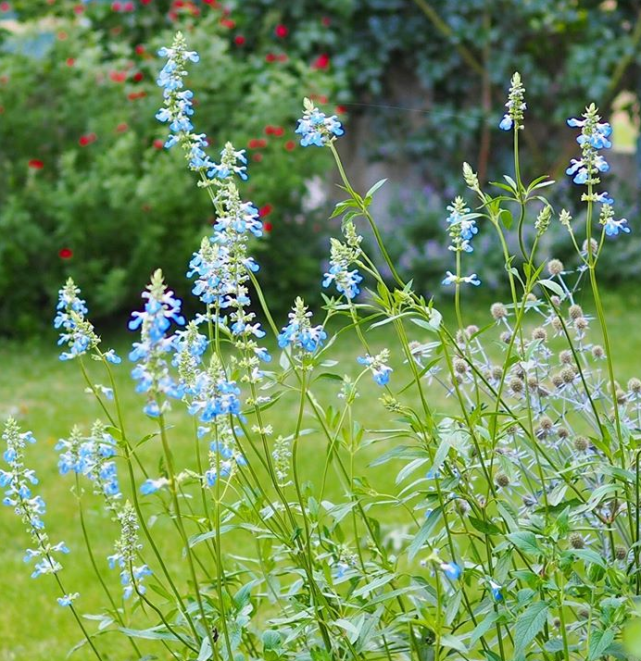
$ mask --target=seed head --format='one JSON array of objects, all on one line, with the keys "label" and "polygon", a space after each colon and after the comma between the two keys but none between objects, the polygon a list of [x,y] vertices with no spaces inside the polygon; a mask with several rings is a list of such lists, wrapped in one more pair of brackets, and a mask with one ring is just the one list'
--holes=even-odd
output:
[{"label": "seed head", "polygon": [[575,304],[570,306],[569,311],[569,312],[571,319],[575,320],[583,316],[583,311],[580,305]]},{"label": "seed head", "polygon": [[522,380],[516,377],[515,377],[510,380],[509,385],[512,391],[516,394],[522,393],[524,389],[524,384]]},{"label": "seed head", "polygon": [[456,359],[453,364],[454,370],[459,374],[464,374],[466,373],[468,369],[468,365],[466,361],[462,359]]},{"label": "seed head", "polygon": [[495,477],[495,481],[498,486],[503,488],[507,487],[510,483],[509,477],[504,473],[500,472],[502,473],[498,473]]},{"label": "seed head", "polygon": [[499,320],[507,317],[507,310],[504,304],[500,302],[497,302],[491,305],[490,311],[492,316],[495,320]]},{"label": "seed head", "polygon": [[561,319],[557,316],[553,317],[551,322],[553,327],[557,332],[561,332],[563,329],[563,323]]},{"label": "seed head", "polygon": [[508,331],[504,331],[500,336],[500,340],[505,344],[509,344],[512,338],[512,334]]},{"label": "seed head", "polygon": [[573,355],[571,351],[569,350],[564,350],[559,353],[559,359],[562,364],[568,365],[572,364],[573,360]]},{"label": "seed head", "polygon": [[548,273],[553,276],[560,275],[564,270],[564,265],[559,259],[553,259],[548,262],[547,267]]},{"label": "seed head", "polygon": [[616,559],[621,561],[626,559],[628,555],[628,549],[620,545],[615,547],[615,555]]},{"label": "seed head", "polygon": [[604,357],[604,350],[602,346],[598,345],[594,345],[592,348],[591,352],[594,358],[596,359],[600,359]]},{"label": "seed head", "polygon": [[631,378],[628,382],[628,389],[635,394],[639,394],[641,391],[641,380],[637,378]]},{"label": "seed head", "polygon": [[498,366],[493,366],[491,370],[491,378],[497,381],[500,381],[503,375],[503,371],[502,367]]},{"label": "seed head", "polygon": [[569,540],[571,547],[575,549],[583,549],[585,546],[585,541],[583,537],[580,533],[575,532],[570,535]]},{"label": "seed head", "polygon": [[548,338],[547,331],[542,327],[536,327],[532,332],[532,340],[539,340],[545,342]]},{"label": "seed head", "polygon": [[574,439],[574,446],[577,451],[582,452],[587,451],[590,445],[588,439],[583,436],[579,436]]},{"label": "seed head", "polygon": [[574,369],[570,367],[565,367],[560,373],[561,378],[565,384],[571,384],[575,380],[576,376]]}]

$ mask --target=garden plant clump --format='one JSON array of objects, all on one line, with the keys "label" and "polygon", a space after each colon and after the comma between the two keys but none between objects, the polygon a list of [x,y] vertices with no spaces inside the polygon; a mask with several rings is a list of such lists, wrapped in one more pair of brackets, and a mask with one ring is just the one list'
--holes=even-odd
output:
[{"label": "garden plant clump", "polygon": [[[641,380],[618,383],[597,278],[599,259],[611,239],[631,231],[600,184],[611,130],[592,105],[568,126],[578,130],[578,153],[566,172],[581,189],[587,220],[583,227],[545,200],[548,178],[522,181],[518,144],[526,115],[525,89],[515,73],[500,128],[513,135],[515,172],[486,189],[470,165],[462,167],[468,197],[453,200],[445,224],[451,238],[452,264],[442,283],[455,289],[456,323],[448,328],[437,309],[400,278],[368,209],[381,181],[362,196],[351,187],[336,148],[343,126],[307,100],[296,130],[304,146],[325,148],[335,157],[345,195],[332,216],[342,218],[342,236],[332,240],[329,266],[323,280],[325,310],[312,312],[299,297],[280,324],[270,313],[247,242],[263,233],[258,210],[239,193],[247,174],[245,153],[227,144],[216,162],[208,153],[206,136],[194,130],[193,93],[184,87],[188,66],[199,61],[179,33],[171,48],[161,49],[166,62],[158,79],[165,101],[156,118],[170,127],[166,148],[181,151],[214,207],[216,222],[187,267],[202,312],[188,322],[160,270],[154,273],[128,328],[140,335],[128,357],[151,433],[140,439],[130,436],[113,374],[125,362],[112,350],[103,350],[78,287],[71,279],[61,290],[55,325],[60,330],[61,360],[76,362],[105,415],[89,429],[74,428],[58,445],[60,473],[69,475],[82,512],[104,505],[119,531],[108,559],[94,552],[90,520],[80,515],[86,549],[71,549],[77,560],[90,563],[105,594],[105,610],[91,621],[82,617],[82,595],[64,581],[65,544],[50,542],[35,473],[28,468],[28,445],[36,439],[10,419],[5,428],[4,501],[22,518],[33,539],[25,559],[35,562],[34,576],[51,574],[60,587],[59,603],[75,617],[95,658],[109,660],[109,635],[129,638],[132,659],[230,660],[331,659],[590,660],[627,657],[622,633],[641,591],[638,438],[641,421]],[[498,233],[511,298],[493,305],[486,319],[465,319],[463,289],[483,286],[477,274],[465,271],[465,257],[482,231]],[[574,265],[537,261],[537,244],[553,222],[565,227],[576,249]],[[369,378],[380,387],[380,399],[366,404],[389,412],[384,429],[357,420],[359,388]],[[331,349],[347,333],[355,333],[363,349],[350,365],[332,362]],[[391,285],[361,245],[363,224],[374,234]],[[170,523],[164,531],[181,550],[181,562],[169,562],[158,539],[158,520]],[[369,470],[380,465],[396,474],[394,492],[380,492]],[[299,460],[313,446],[323,459],[314,476],[300,475]],[[192,438],[175,433],[172,419],[192,416]],[[594,315],[576,303],[579,285],[592,292]],[[320,380],[335,382],[335,399],[326,402],[316,394]],[[389,346],[374,350],[368,331],[384,327]],[[99,362],[107,385],[93,383],[86,361]],[[176,465],[175,447],[193,446],[189,464]],[[359,460],[365,448],[378,450],[369,467]],[[516,235],[520,253],[509,254],[507,235]],[[435,408],[436,392],[447,394],[446,407]],[[409,380],[390,367],[404,362]]]}]

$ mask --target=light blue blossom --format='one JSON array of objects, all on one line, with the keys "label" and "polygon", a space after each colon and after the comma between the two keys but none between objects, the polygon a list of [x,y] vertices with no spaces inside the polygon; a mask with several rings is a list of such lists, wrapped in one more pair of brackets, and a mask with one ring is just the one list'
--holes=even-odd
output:
[{"label": "light blue blossom", "polygon": [[134,593],[141,595],[145,593],[146,589],[143,583],[145,577],[152,575],[150,568],[145,564],[136,566],[142,546],[139,542],[138,535],[139,526],[134,508],[128,501],[119,513],[118,518],[121,528],[121,534],[115,545],[115,553],[108,557],[109,565],[112,569],[117,566],[121,568],[120,576],[123,589],[123,598],[127,599]]},{"label": "light blue blossom", "polygon": [[67,594],[62,597],[57,598],[58,604],[63,607],[68,607],[72,605],[73,601],[79,597],[79,593],[75,592],[77,593]]},{"label": "light blue blossom", "polygon": [[41,497],[32,495],[31,487],[38,484],[35,472],[24,465],[24,451],[28,443],[36,443],[31,432],[22,432],[14,419],[10,417],[6,422],[2,438],[6,446],[2,457],[8,465],[8,469],[0,469],[0,487],[6,488],[3,504],[12,508],[30,533],[34,548],[26,549],[25,562],[37,560],[31,577],[35,578],[41,575],[58,573],[63,567],[55,556],[59,554],[66,554],[70,552],[64,542],[51,544],[42,518],[46,511],[45,502]]},{"label": "light blue blossom", "polygon": [[502,587],[498,584],[492,580],[490,580],[490,587],[492,596],[494,600],[498,602],[503,601],[504,597],[503,596]]},{"label": "light blue blossom", "polygon": [[481,282],[476,273],[474,273],[468,276],[462,276],[458,277],[450,271],[446,271],[446,276],[442,282],[443,285],[460,284],[462,283],[467,284],[471,284],[475,286],[480,286]]},{"label": "light blue blossom", "polygon": [[162,478],[153,479],[149,478],[141,485],[140,489],[141,493],[145,495],[149,495],[155,493],[161,489],[169,485],[169,482],[167,478],[161,477]]},{"label": "light blue blossom", "polygon": [[516,71],[512,77],[507,103],[505,104],[507,111],[499,124],[500,128],[505,131],[510,130],[514,127],[517,129],[523,129],[523,122],[524,112],[527,108],[524,98],[525,89],[522,84],[520,74]]},{"label": "light blue blossom", "polygon": [[291,345],[308,353],[312,353],[322,346],[327,334],[321,325],[313,327],[311,323],[312,314],[305,305],[303,299],[299,297],[295,300],[292,310],[289,314],[289,323],[278,336],[278,344],[281,349]]},{"label": "light blue blossom", "polygon": [[111,349],[102,355],[109,362],[113,364],[120,364],[123,360],[115,353],[114,349]]},{"label": "light blue blossom", "polygon": [[184,325],[185,321],[180,313],[181,303],[166,286],[163,279],[162,273],[159,269],[153,274],[151,282],[142,296],[146,301],[144,311],[133,313],[129,326],[130,330],[141,329],[141,341],[134,344],[128,358],[137,363],[131,374],[138,383],[135,391],[149,394],[148,402],[144,409],[147,414],[157,418],[168,405],[163,400],[163,395],[176,398],[180,397],[181,393],[169,371],[166,357],[173,349],[174,337],[166,335],[173,321],[177,325]]},{"label": "light blue blossom", "polygon": [[342,125],[335,115],[327,116],[315,107],[309,99],[304,98],[304,113],[302,118],[298,121],[298,125],[295,132],[301,136],[301,144],[303,147],[312,146],[322,147],[332,142],[338,137],[342,136],[344,132]]},{"label": "light blue blossom", "polygon": [[454,581],[459,579],[462,573],[461,567],[457,564],[453,562],[450,563],[444,562],[439,566],[444,573],[449,579]]},{"label": "light blue blossom", "polygon": [[60,360],[71,360],[88,352],[98,346],[100,339],[95,333],[93,326],[85,317],[88,311],[85,301],[79,297],[80,290],[70,277],[64,287],[60,289],[56,316],[54,320],[54,327],[62,330],[59,338],[58,345],[66,344],[69,350],[60,354]]},{"label": "light blue blossom", "polygon": [[385,349],[375,356],[367,355],[363,357],[358,357],[357,360],[360,364],[364,365],[369,368],[372,373],[374,381],[380,386],[384,386],[389,383],[391,372],[394,370],[386,364],[389,358],[389,351]]},{"label": "light blue blossom", "polygon": [[338,292],[344,295],[349,300],[354,299],[360,292],[359,284],[364,280],[357,270],[350,267],[357,260],[361,253],[360,246],[361,237],[356,236],[352,224],[347,224],[346,229],[347,243],[342,243],[335,238],[331,238],[330,255],[330,269],[324,274],[323,287],[329,287],[333,282]]}]

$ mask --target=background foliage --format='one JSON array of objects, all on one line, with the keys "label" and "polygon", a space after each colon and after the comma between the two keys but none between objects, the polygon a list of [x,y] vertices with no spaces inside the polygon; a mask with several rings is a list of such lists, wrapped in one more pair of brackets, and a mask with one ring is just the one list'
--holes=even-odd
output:
[{"label": "background foliage", "polygon": [[[376,140],[359,140],[358,156],[368,161],[383,159],[390,165],[406,163],[429,188],[426,202],[420,187],[395,204],[385,222],[407,269],[424,288],[433,288],[445,254],[442,222],[461,160],[469,160],[484,178],[493,179],[510,157],[509,140],[501,139],[497,126],[508,78],[516,68],[523,74],[529,99],[527,157],[534,168],[560,175],[572,149],[572,134],[564,128],[565,118],[576,114],[587,100],[596,99],[606,115],[622,90],[637,92],[641,22],[636,2],[607,2],[446,0],[433,5],[424,0],[303,0],[290,4],[278,0],[124,1],[17,0],[0,4],[2,74],[0,78],[0,229],[4,238],[0,247],[0,331],[19,332],[32,328],[40,310],[51,305],[57,284],[68,273],[94,292],[94,314],[103,317],[127,311],[150,273],[162,260],[170,282],[178,282],[197,239],[210,221],[207,197],[185,196],[191,176],[175,167],[174,157],[160,148],[164,128],[152,119],[160,97],[155,85],[156,51],[179,28],[184,30],[204,61],[194,72],[200,122],[217,152],[225,135],[251,152],[251,198],[267,213],[271,236],[260,256],[266,288],[277,291],[283,308],[297,292],[312,297],[320,275],[317,258],[326,250],[324,215],[300,207],[310,173],[324,174],[330,165],[323,155],[298,149],[293,130],[303,95],[341,113],[351,131],[376,135]],[[634,96],[622,109],[636,120],[639,110]],[[611,271],[613,275],[638,276],[637,265]]]}]

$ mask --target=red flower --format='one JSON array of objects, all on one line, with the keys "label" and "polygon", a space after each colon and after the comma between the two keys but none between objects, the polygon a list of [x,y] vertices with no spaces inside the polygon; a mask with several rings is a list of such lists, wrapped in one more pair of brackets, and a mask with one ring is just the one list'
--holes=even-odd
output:
[{"label": "red flower", "polygon": [[140,56],[144,54],[145,53],[145,49],[144,45],[140,44],[136,46],[135,49],[136,54]]},{"label": "red flower", "polygon": [[265,134],[268,135],[272,135],[274,130],[274,127],[270,125],[267,125],[264,130]]},{"label": "red flower", "polygon": [[128,130],[128,124],[124,122],[117,124],[116,130],[117,133],[122,133]]},{"label": "red flower", "polygon": [[270,233],[272,231],[273,227],[272,223],[270,222],[266,222],[263,224],[263,228],[266,233]]},{"label": "red flower", "polygon": [[329,27],[331,23],[331,21],[330,17],[326,16],[324,16],[323,18],[322,16],[321,22],[324,27]]},{"label": "red flower", "polygon": [[7,12],[11,10],[11,8],[10,3],[5,1],[6,2],[0,2],[0,11],[5,12]]},{"label": "red flower", "polygon": [[242,46],[245,44],[246,40],[245,36],[240,35],[236,35],[234,39],[235,44],[238,46]]},{"label": "red flower", "polygon": [[141,4],[143,5],[147,5],[151,3],[151,0],[141,0]]},{"label": "red flower", "polygon": [[346,107],[342,105],[337,105],[335,111],[338,114],[344,114],[347,112],[347,108]]},{"label": "red flower", "polygon": [[60,249],[58,254],[60,258],[65,260],[69,259],[73,257],[73,252],[70,248],[66,247]]},{"label": "red flower", "polygon": [[287,151],[291,151],[295,149],[296,145],[295,141],[291,140],[288,140],[285,144],[284,146]]},{"label": "red flower", "polygon": [[311,67],[312,69],[323,70],[328,68],[330,62],[330,58],[328,54],[324,53],[320,55],[312,62]]},{"label": "red flower", "polygon": [[115,82],[120,83],[124,82],[125,81],[127,77],[127,73],[125,72],[115,71],[111,71],[109,74],[110,79]]},{"label": "red flower", "polygon": [[111,7],[113,11],[118,12],[122,10],[122,5],[120,2],[116,1],[114,2],[113,2]]},{"label": "red flower", "polygon": [[259,209],[259,216],[261,217],[265,217],[271,214],[273,210],[273,209],[272,205],[268,204],[266,204]]},{"label": "red flower", "polygon": [[284,38],[288,36],[289,31],[287,27],[286,26],[282,24],[278,24],[275,29],[275,33],[276,37],[280,38]]},{"label": "red flower", "polygon": [[211,5],[211,6],[216,7],[218,3],[218,1],[216,0],[202,0],[204,4]]},{"label": "red flower", "polygon": [[81,5],[75,5],[74,8],[74,12],[78,15],[82,14],[85,10],[85,7]]},{"label": "red flower", "polygon": [[276,56],[276,59],[280,62],[285,62],[288,60],[288,56],[286,54],[282,53]]},{"label": "red flower", "polygon": [[43,168],[44,164],[42,160],[36,159],[31,159],[28,163],[28,167],[32,169],[39,170]]},{"label": "red flower", "polygon": [[134,5],[134,3],[130,1],[131,2],[125,2],[125,4],[123,6],[123,10],[126,12],[133,12],[135,8]]},{"label": "red flower", "polygon": [[140,98],[144,98],[147,94],[144,90],[139,92],[132,92],[127,95],[128,99],[131,101],[133,101]]},{"label": "red flower", "polygon": [[260,153],[254,153],[252,156],[253,161],[257,162],[261,162],[263,159],[263,155]]},{"label": "red flower", "polygon": [[267,53],[265,57],[265,61],[269,63],[272,63],[276,61],[276,55],[272,53]]},{"label": "red flower", "polygon": [[278,137],[282,137],[284,134],[284,128],[279,126],[275,126],[277,127],[272,127],[272,132],[274,136]]},{"label": "red flower", "polygon": [[59,31],[57,34],[57,36],[58,40],[63,41],[67,39],[68,38],[68,34],[64,31]]},{"label": "red flower", "polygon": [[160,139],[155,139],[153,142],[153,144],[154,148],[159,150],[164,148],[164,141]]},{"label": "red flower", "polygon": [[142,72],[136,72],[133,77],[133,79],[135,82],[139,82],[143,80],[144,76]]},{"label": "red flower", "polygon": [[236,26],[236,22],[231,19],[225,18],[221,18],[220,23],[223,27],[225,27],[229,29],[234,29]]},{"label": "red flower", "polygon": [[79,145],[82,147],[88,146],[97,140],[97,136],[96,134],[92,132],[93,133],[82,135],[79,139]]},{"label": "red flower", "polygon": [[67,58],[66,62],[67,66],[72,67],[75,65],[75,59],[70,57],[71,58]]}]

